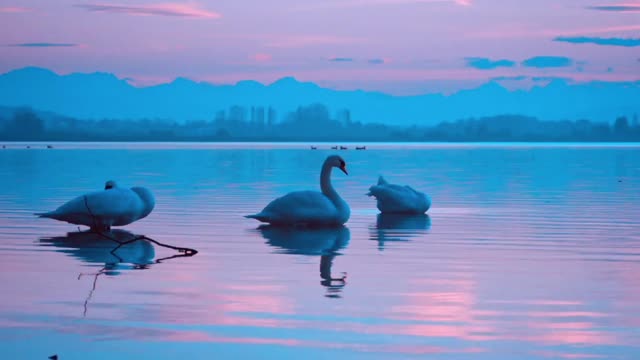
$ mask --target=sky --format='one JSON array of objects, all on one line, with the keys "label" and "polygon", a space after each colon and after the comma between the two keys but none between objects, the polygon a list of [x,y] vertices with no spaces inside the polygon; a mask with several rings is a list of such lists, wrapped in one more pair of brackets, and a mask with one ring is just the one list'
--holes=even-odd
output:
[{"label": "sky", "polygon": [[515,88],[528,86],[535,78],[563,78],[573,81],[640,81],[640,1],[636,0],[520,0],[208,0],[192,1],[170,0],[0,0],[0,73],[28,66],[44,67],[61,74],[76,72],[110,72],[139,86],[169,82],[178,77],[220,84],[252,79],[268,84],[287,75],[334,89],[365,89],[401,95],[439,92],[450,93],[494,80]]}]

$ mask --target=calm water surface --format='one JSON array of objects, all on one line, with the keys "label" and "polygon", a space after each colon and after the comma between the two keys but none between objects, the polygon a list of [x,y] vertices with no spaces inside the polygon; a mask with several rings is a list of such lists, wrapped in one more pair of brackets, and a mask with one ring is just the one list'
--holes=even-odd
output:
[{"label": "calm water surface", "polygon": [[[339,151],[348,163],[349,177],[334,171],[334,186],[351,206],[353,215],[345,228],[330,230],[257,230],[258,223],[241,216],[258,211],[272,199],[292,190],[317,189],[321,163],[332,150],[309,150],[306,144],[224,144],[60,144],[49,150],[42,144],[10,144],[0,153],[0,349],[5,359],[44,359],[56,353],[62,359],[148,359],[281,358],[346,358],[520,359],[577,358],[639,359],[640,353],[640,148],[629,145],[421,145],[369,144],[367,151]],[[157,206],[149,217],[122,229],[173,245],[198,249],[196,256],[170,258],[178,253],[147,242],[136,242],[112,253],[113,243],[97,236],[77,234],[73,225],[33,217],[31,213],[51,210],[79,194],[102,188],[109,178],[125,186],[143,185],[155,191]],[[427,217],[380,217],[373,200],[364,195],[381,173],[391,182],[411,185],[430,194],[434,203]],[[132,234],[120,232],[114,235],[126,238]]]}]

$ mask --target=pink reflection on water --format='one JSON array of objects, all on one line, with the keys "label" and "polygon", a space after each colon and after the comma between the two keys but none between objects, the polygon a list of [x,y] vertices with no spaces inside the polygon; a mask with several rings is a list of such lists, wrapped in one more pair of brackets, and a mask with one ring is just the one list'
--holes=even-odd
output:
[{"label": "pink reflection on water", "polygon": [[[432,281],[421,281],[421,287],[432,290],[404,294],[405,304],[393,306],[387,318],[409,320],[430,323],[422,323],[405,325],[391,324],[381,326],[376,332],[427,337],[447,337],[470,341],[482,341],[499,340],[524,341],[539,344],[564,345],[610,345],[622,343],[615,333],[601,330],[602,326],[597,320],[611,318],[610,314],[598,311],[583,310],[584,304],[574,300],[541,299],[521,301],[500,300],[487,302],[491,304],[505,304],[495,309],[482,309],[482,305],[476,299],[479,290],[474,280],[470,279],[450,281],[440,279]],[[511,309],[509,305],[524,307],[526,310]],[[530,310],[531,307],[543,307],[545,310]]]},{"label": "pink reflection on water", "polygon": [[469,340],[484,340],[497,331],[494,325],[486,319],[498,315],[496,311],[481,310],[477,309],[475,297],[475,284],[473,280],[467,279],[448,281],[437,280],[432,286],[439,288],[445,287],[446,291],[421,292],[406,294],[405,298],[408,304],[391,307],[391,314],[387,317],[394,319],[445,323],[443,324],[419,324],[384,326],[388,331],[406,335],[429,337],[451,337]]},{"label": "pink reflection on water", "polygon": [[281,338],[232,337],[226,336],[221,336],[204,332],[189,331],[172,333],[167,339],[173,341],[196,342],[211,342],[220,343],[274,345],[302,347],[313,347],[317,348],[349,350],[361,352],[405,354],[416,355],[449,353],[478,353],[485,352],[485,349],[478,347],[451,349],[437,346],[415,345],[388,345],[384,344],[342,343]]},{"label": "pink reflection on water", "polygon": [[244,344],[278,345],[289,346],[299,346],[303,343],[299,340],[291,339],[263,338],[247,337],[233,337],[216,335],[204,332],[188,331],[183,331],[179,332],[175,332],[168,336],[166,340],[185,342],[214,342],[221,343]]},{"label": "pink reflection on water", "polygon": [[546,322],[542,321],[538,323],[529,324],[530,329],[540,329],[540,332],[532,335],[529,340],[536,342],[557,345],[563,344],[570,345],[612,345],[620,343],[615,335],[598,330],[595,324],[585,322],[563,323]]},{"label": "pink reflection on water", "polygon": [[565,353],[549,351],[534,351],[533,354],[556,359],[560,358],[565,359],[586,359],[605,358],[606,356],[596,354],[574,353]]},{"label": "pink reflection on water", "polygon": [[598,312],[580,311],[546,311],[544,312],[529,312],[527,315],[531,317],[538,318],[556,318],[577,317],[596,318],[600,318],[610,316],[603,313]]},{"label": "pink reflection on water", "polygon": [[280,296],[269,295],[256,293],[255,295],[240,295],[236,294],[230,295],[224,295],[220,298],[225,302],[221,310],[225,312],[250,312],[261,313],[284,314],[295,314],[294,307],[290,300]]}]

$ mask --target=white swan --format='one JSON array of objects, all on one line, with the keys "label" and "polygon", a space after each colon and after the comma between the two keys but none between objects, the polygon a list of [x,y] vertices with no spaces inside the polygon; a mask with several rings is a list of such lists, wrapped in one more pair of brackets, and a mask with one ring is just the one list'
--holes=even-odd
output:
[{"label": "white swan", "polygon": [[94,192],[77,197],[64,204],[55,210],[47,213],[35,213],[42,218],[49,218],[67,222],[72,224],[89,226],[93,230],[101,231],[108,230],[113,226],[124,226],[148,216],[155,206],[155,197],[148,189],[142,187],[124,188],[118,187],[116,183],[110,180],[105,185],[105,190]]},{"label": "white swan", "polygon": [[405,186],[390,184],[380,175],[377,185],[370,187],[368,196],[374,196],[377,200],[377,208],[383,213],[400,213],[417,214],[424,213],[431,207],[431,199],[425,194],[415,190],[409,186]]},{"label": "white swan", "polygon": [[330,180],[332,168],[337,167],[348,175],[345,161],[339,156],[333,155],[328,157],[323,164],[320,177],[320,185],[322,192],[312,191],[301,191],[293,192],[272,201],[260,213],[245,216],[274,225],[281,225],[332,226],[342,225],[347,222],[350,216],[350,209],[348,205],[338,194],[334,189]]}]

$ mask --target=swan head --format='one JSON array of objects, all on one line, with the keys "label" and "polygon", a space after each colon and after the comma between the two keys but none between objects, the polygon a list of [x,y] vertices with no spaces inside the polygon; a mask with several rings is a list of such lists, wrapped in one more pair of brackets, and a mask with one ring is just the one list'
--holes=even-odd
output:
[{"label": "swan head", "polygon": [[104,189],[107,190],[112,189],[117,187],[117,183],[115,181],[111,180],[110,180],[106,182],[105,185]]},{"label": "swan head", "polygon": [[332,155],[327,158],[324,165],[338,168],[342,171],[347,175],[348,175],[348,173],[346,167],[346,163],[343,158],[337,155]]},{"label": "swan head", "polygon": [[147,216],[151,213],[155,206],[155,198],[152,192],[146,188],[142,187],[132,187],[131,190],[137,194],[140,198],[144,204],[144,208],[141,215],[138,219],[141,219]]}]

